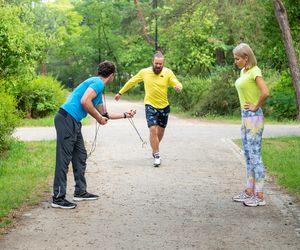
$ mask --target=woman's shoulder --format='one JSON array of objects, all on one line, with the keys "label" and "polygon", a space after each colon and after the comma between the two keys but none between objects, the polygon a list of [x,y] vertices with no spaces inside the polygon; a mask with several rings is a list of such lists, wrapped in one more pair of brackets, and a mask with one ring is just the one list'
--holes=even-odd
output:
[{"label": "woman's shoulder", "polygon": [[260,71],[261,73],[261,69],[256,65],[255,65],[248,70],[249,71],[253,72]]},{"label": "woman's shoulder", "polygon": [[254,77],[258,76],[262,76],[262,73],[260,68],[256,65],[254,66],[247,71],[252,74]]},{"label": "woman's shoulder", "polygon": [[262,70],[256,65],[252,67],[251,70],[255,70],[253,71],[258,70]]}]

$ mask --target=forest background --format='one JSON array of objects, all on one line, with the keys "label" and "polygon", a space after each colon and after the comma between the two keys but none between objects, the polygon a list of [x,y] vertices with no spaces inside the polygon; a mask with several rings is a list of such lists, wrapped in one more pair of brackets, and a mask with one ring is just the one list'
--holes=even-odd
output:
[{"label": "forest background", "polygon": [[[144,0],[59,0],[55,1],[45,0],[0,0],[0,136],[0,151],[7,147],[11,134],[21,118],[36,118],[53,114],[65,99],[68,91],[75,87],[88,77],[96,74],[98,63],[104,60],[112,60],[117,66],[118,72],[115,83],[109,86],[108,91],[116,93],[125,82],[142,68],[150,66],[155,49],[153,45],[157,26],[158,44],[166,57],[166,66],[172,69],[184,86],[183,92],[179,95],[170,90],[170,102],[180,110],[196,116],[221,115],[238,115],[240,111],[238,99],[234,83],[240,72],[233,64],[232,50],[239,42],[246,42],[253,48],[265,80],[270,90],[270,96],[264,108],[265,116],[280,120],[297,118],[297,102],[282,36],[274,11],[273,0],[160,0],[156,1]],[[300,0],[283,0],[287,14],[296,55],[299,63],[300,53]],[[138,95],[143,92],[143,83],[131,90],[130,95]]]}]

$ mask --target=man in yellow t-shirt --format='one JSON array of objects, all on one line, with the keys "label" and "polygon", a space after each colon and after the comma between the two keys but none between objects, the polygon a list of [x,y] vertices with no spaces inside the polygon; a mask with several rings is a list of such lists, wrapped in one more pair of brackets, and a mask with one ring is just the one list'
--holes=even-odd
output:
[{"label": "man in yellow t-shirt", "polygon": [[159,167],[161,163],[161,160],[159,152],[159,145],[163,137],[168,120],[168,116],[170,112],[170,106],[168,100],[168,87],[171,85],[178,94],[182,89],[182,84],[177,79],[172,71],[164,66],[164,57],[161,52],[157,52],[153,57],[152,66],[141,70],[127,82],[115,96],[115,100],[118,101],[124,93],[134,86],[141,82],[144,82],[145,94],[144,100],[146,117],[150,135],[149,138],[154,160],[153,166]]}]

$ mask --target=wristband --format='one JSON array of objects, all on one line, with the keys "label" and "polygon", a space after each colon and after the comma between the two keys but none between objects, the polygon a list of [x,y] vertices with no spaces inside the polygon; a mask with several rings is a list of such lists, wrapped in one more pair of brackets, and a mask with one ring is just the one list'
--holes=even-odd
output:
[{"label": "wristband", "polygon": [[105,117],[109,119],[110,119],[109,116],[108,112],[105,113],[101,115]]},{"label": "wristband", "polygon": [[126,113],[124,111],[124,120],[126,117]]}]

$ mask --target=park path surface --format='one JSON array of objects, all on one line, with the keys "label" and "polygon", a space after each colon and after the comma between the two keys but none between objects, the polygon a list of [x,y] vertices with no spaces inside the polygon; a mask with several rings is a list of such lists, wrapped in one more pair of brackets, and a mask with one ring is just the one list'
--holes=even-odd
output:
[{"label": "park path surface", "polygon": [[[24,212],[18,226],[0,239],[0,249],[6,250],[21,249],[105,249],[109,250],[120,249],[132,250],[139,249],[185,249],[279,249],[300,249],[300,212],[299,203],[275,185],[268,176],[266,186],[266,200],[268,204],[264,207],[250,208],[231,201],[232,195],[242,190],[245,182],[244,160],[240,150],[231,142],[231,138],[240,138],[240,125],[201,122],[190,119],[181,119],[171,115],[164,139],[161,145],[162,167],[153,169],[150,145],[143,148],[139,138],[129,122],[125,119],[112,121],[100,128],[97,140],[98,144],[94,152],[88,160],[87,174],[88,191],[99,194],[99,201],[78,202],[77,208],[73,210],[54,209],[50,207],[50,197],[40,205]],[[138,109],[134,122],[144,140],[148,141],[148,132],[144,116],[144,106],[140,103],[130,103],[125,101],[115,102],[109,99],[107,105],[109,111],[124,111],[133,108]],[[55,139],[55,132],[53,128],[21,128],[16,131],[15,136],[23,140]],[[266,125],[264,135],[266,137],[282,135],[300,135],[300,125]],[[91,148],[95,132],[95,124],[83,128],[87,149]],[[68,191],[67,198],[72,199],[74,181],[71,171],[68,175]],[[49,183],[49,190],[53,189]]]}]

